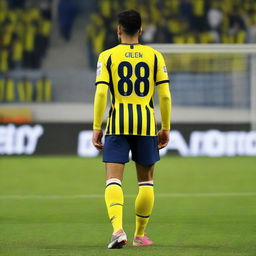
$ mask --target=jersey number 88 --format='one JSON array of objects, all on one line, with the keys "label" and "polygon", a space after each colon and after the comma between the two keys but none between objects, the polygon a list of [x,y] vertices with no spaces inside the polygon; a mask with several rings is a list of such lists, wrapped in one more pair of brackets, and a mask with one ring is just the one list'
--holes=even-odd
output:
[{"label": "jersey number 88", "polygon": [[[133,69],[132,64],[126,61],[124,61],[119,64],[118,69],[118,74],[120,78],[118,82],[118,89],[119,93],[123,96],[129,96],[132,94],[133,90],[133,82],[131,79],[133,73]],[[149,66],[144,62],[138,62],[135,67],[135,71],[136,79],[134,83],[134,90],[137,96],[142,97],[146,96],[148,94],[149,90],[149,79],[148,81],[149,75]],[[141,83],[145,84],[144,85],[144,89],[145,90],[141,91]],[[142,77],[141,73],[141,69],[144,69],[144,74]],[[124,72],[124,69],[126,66],[127,72],[125,76]],[[127,84],[127,89],[125,92],[124,84]]]}]

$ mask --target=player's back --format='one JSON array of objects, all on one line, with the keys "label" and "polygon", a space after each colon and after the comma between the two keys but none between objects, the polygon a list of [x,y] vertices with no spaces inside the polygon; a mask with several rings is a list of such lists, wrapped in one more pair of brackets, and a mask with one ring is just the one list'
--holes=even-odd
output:
[{"label": "player's back", "polygon": [[150,47],[139,44],[119,44],[119,45],[101,53],[98,64],[97,78],[96,82],[99,83],[104,81],[108,83],[111,92],[112,100],[112,104],[107,125],[107,134],[141,135],[154,136],[156,135],[155,125],[153,99],[154,93],[154,88],[157,84],[169,81],[163,58],[159,52]]}]

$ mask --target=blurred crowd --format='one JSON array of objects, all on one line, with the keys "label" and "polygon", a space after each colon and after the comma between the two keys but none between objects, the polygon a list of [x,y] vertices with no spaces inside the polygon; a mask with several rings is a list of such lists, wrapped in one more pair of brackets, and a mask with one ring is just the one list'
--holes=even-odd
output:
[{"label": "blurred crowd", "polygon": [[0,103],[29,102],[35,102],[39,103],[52,101],[52,82],[48,79],[46,75],[42,75],[42,77],[35,81],[31,80],[24,74],[19,80],[15,80],[7,74],[0,80]]},{"label": "blurred crowd", "polygon": [[32,69],[39,68],[42,60],[46,53],[49,43],[49,39],[52,22],[51,21],[52,16],[51,11],[51,0],[30,1],[22,0],[17,1],[13,0],[0,0],[0,73],[3,73],[9,70],[24,68],[28,68]]},{"label": "blurred crowd", "polygon": [[110,48],[117,44],[116,29],[117,24],[116,16],[119,11],[127,9],[133,9],[137,10],[141,13],[143,21],[143,33],[141,39],[141,43],[175,43],[179,44],[212,43],[229,43],[233,44],[240,43],[256,43],[256,0],[99,0],[97,10],[91,14],[89,23],[86,28],[87,44],[91,66],[95,65],[95,58],[102,50]]}]

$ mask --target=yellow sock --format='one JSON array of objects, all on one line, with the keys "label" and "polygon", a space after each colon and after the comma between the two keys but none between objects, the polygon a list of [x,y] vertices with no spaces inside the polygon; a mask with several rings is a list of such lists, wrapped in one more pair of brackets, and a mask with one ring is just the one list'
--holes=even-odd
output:
[{"label": "yellow sock", "polygon": [[121,181],[118,179],[113,178],[108,180],[107,181],[105,192],[105,200],[108,212],[109,218],[112,224],[113,228],[113,232],[117,232],[118,230],[123,229],[122,225],[123,205],[124,200],[123,197],[123,193],[121,185]]},{"label": "yellow sock", "polygon": [[136,224],[135,237],[143,237],[147,225],[151,214],[154,203],[154,192],[153,181],[146,181],[144,182],[139,182],[139,190],[135,203],[136,220]]}]

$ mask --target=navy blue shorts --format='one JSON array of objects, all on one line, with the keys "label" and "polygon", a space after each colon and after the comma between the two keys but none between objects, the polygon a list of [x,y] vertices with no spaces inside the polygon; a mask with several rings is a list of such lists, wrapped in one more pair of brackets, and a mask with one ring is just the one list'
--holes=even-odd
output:
[{"label": "navy blue shorts", "polygon": [[125,135],[105,135],[105,141],[103,151],[103,162],[118,163],[124,163],[129,162],[129,153],[131,149],[132,155],[132,160],[139,164],[144,165],[150,165],[160,160],[157,140],[157,136],[147,136]]}]

